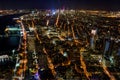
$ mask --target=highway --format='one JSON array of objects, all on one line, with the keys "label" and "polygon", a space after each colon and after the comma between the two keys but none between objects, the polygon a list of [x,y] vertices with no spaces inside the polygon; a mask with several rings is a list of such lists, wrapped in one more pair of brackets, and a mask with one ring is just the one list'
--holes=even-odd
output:
[{"label": "highway", "polygon": [[[27,56],[26,58],[27,54],[27,49],[26,51],[27,44],[26,40],[27,38],[25,29],[23,24],[22,21],[19,21],[19,22],[21,25],[22,30],[23,34],[22,39],[23,43],[22,41],[21,45],[22,43],[21,47],[23,50],[19,55],[18,53],[16,64],[14,71],[14,74],[13,79],[19,78],[17,79],[21,78],[19,79],[24,79],[25,72],[27,69]],[[21,55],[22,59],[19,58]],[[18,66],[19,68],[17,68]],[[21,67],[19,67],[19,66],[20,66]]]},{"label": "highway", "polygon": [[110,80],[117,80],[115,78],[108,70],[105,63],[105,62],[104,58],[101,63],[100,63],[103,68],[105,73],[109,76]]}]

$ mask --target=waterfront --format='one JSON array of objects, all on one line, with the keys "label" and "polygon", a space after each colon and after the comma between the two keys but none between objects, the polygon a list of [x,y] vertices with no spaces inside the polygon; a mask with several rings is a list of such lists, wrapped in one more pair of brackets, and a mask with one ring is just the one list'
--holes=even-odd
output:
[{"label": "waterfront", "polygon": [[[10,36],[6,37],[0,37],[0,54],[2,52],[6,53],[4,52],[10,51],[14,49],[17,49],[19,45],[20,40],[20,36]],[[16,21],[12,19],[18,17],[19,17],[23,15],[23,12],[22,14],[18,14],[10,15],[0,16],[0,35],[6,35],[5,32],[6,27],[8,26],[12,26],[17,27],[15,25],[18,23],[14,22]]]}]

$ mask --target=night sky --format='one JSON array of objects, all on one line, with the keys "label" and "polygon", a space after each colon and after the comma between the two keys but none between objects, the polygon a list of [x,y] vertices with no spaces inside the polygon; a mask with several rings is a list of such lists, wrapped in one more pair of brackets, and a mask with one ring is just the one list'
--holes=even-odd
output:
[{"label": "night sky", "polygon": [[69,9],[93,9],[108,10],[120,10],[120,0],[0,0],[0,9],[37,9],[35,8],[40,9],[51,9],[60,8],[58,7],[64,8],[62,7]]}]

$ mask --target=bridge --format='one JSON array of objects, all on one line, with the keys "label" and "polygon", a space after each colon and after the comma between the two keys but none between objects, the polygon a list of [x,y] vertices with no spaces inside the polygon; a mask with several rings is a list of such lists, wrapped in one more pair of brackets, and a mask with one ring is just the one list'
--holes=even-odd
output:
[{"label": "bridge", "polygon": [[0,35],[0,39],[2,36],[2,38],[5,37],[10,37],[19,36],[23,36],[23,30],[19,27],[8,27],[4,30],[5,34],[6,35]]},{"label": "bridge", "polygon": [[4,30],[6,31],[22,31],[22,29],[18,27],[9,27]]}]

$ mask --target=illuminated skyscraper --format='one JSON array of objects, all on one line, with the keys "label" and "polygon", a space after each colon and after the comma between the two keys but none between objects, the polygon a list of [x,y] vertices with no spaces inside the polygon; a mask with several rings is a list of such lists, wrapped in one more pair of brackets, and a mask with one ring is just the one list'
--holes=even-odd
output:
[{"label": "illuminated skyscraper", "polygon": [[95,50],[93,49],[95,49],[96,37],[97,30],[95,29],[96,30],[92,29],[91,31],[91,35],[92,35],[90,39],[90,43],[91,49]]}]

